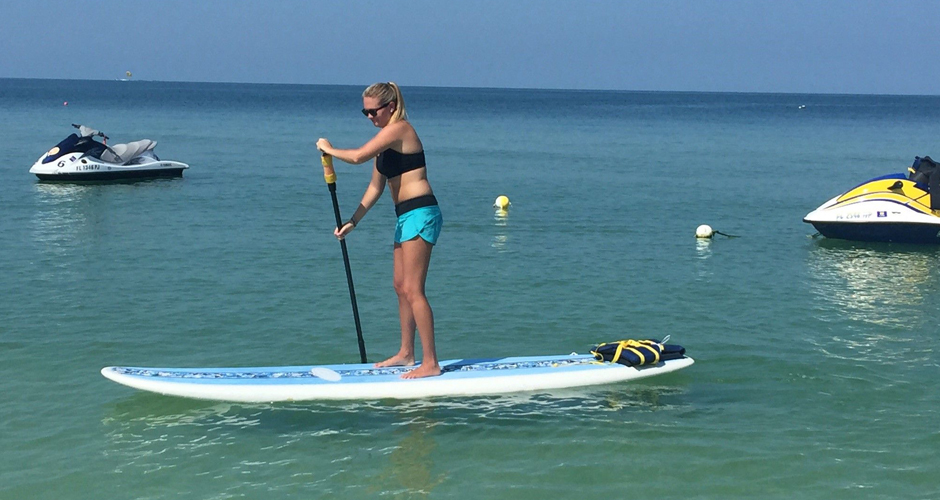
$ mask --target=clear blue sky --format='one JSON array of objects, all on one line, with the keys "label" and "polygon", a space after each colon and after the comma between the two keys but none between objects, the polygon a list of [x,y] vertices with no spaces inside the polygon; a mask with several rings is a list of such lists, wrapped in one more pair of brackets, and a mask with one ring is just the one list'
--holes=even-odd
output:
[{"label": "clear blue sky", "polygon": [[591,89],[906,94],[940,94],[940,0],[853,1],[845,0],[672,0],[626,1],[555,0],[533,1],[491,0],[326,0],[149,0],[101,1],[31,0],[5,3],[0,13],[0,77],[113,79],[132,71],[136,80],[337,84],[365,84],[393,79],[403,85]]}]

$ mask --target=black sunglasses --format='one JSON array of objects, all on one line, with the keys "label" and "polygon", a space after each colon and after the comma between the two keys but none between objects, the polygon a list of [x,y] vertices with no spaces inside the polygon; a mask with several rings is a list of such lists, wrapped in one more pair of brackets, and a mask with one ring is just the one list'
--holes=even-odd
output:
[{"label": "black sunglasses", "polygon": [[376,108],[372,109],[362,109],[361,112],[367,117],[369,117],[377,115],[378,111],[390,105],[394,101],[390,101]]}]

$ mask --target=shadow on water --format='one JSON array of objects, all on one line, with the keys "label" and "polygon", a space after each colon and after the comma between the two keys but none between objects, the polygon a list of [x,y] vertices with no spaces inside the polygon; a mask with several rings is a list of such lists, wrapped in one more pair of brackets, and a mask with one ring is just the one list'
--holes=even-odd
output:
[{"label": "shadow on water", "polygon": [[181,182],[183,177],[165,177],[147,177],[120,179],[98,180],[37,180],[36,184],[37,190],[44,191],[48,193],[73,191],[77,188],[84,187],[104,186],[115,185],[144,185],[151,184]]}]

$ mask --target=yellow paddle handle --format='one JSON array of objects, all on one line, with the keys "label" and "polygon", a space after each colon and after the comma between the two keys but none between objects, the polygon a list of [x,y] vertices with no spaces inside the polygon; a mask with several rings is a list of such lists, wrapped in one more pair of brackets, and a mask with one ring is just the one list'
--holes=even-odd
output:
[{"label": "yellow paddle handle", "polygon": [[323,167],[324,171],[324,178],[327,184],[334,184],[336,181],[336,176],[335,171],[333,165],[332,156],[327,154],[322,154],[321,159],[321,163]]}]

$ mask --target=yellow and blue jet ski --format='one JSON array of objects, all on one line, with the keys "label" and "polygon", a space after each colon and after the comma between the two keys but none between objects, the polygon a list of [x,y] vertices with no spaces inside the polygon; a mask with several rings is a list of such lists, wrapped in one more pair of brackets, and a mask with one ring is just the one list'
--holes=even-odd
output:
[{"label": "yellow and blue jet ski", "polygon": [[940,166],[929,157],[916,157],[906,176],[902,173],[891,174],[871,179],[831,199],[804,217],[803,221],[812,224],[824,237],[860,241],[940,244]]}]

